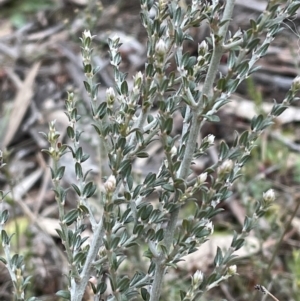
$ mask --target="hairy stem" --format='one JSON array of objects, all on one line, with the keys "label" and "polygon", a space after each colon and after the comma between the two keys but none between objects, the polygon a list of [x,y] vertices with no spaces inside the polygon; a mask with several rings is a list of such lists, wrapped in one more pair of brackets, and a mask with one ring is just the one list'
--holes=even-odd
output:
[{"label": "hairy stem", "polygon": [[[208,71],[205,81],[200,99],[197,108],[193,110],[189,137],[186,145],[186,149],[181,166],[178,173],[178,178],[186,179],[188,176],[197,140],[201,125],[202,119],[199,115],[203,106],[203,97],[211,94],[214,82],[218,69],[219,63],[223,53],[223,43],[229,26],[229,22],[227,22],[219,29],[218,36],[221,38],[215,43],[211,62]],[[153,285],[151,292],[150,301],[158,301],[161,293],[163,276],[165,271],[165,264],[163,260],[156,262],[156,267]],[[165,233],[165,237],[164,241],[167,249],[169,251],[174,237],[177,222],[179,213],[179,209],[175,209],[171,214]],[[225,7],[222,21],[231,19],[235,2],[235,0],[228,0]]]},{"label": "hairy stem", "polygon": [[85,263],[81,272],[80,275],[81,278],[79,283],[76,283],[74,278],[72,279],[71,284],[70,293],[71,291],[71,301],[82,301],[83,296],[91,274],[90,272],[92,267],[92,265],[97,255],[99,250],[103,243],[103,239],[104,230],[103,226],[102,219],[101,220],[98,224],[94,233],[91,245],[89,249]]}]

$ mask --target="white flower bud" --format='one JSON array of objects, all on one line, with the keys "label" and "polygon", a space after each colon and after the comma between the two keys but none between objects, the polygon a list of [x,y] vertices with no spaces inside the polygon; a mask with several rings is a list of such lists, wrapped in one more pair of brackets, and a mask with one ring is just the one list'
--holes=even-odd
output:
[{"label": "white flower bud", "polygon": [[105,189],[107,193],[110,193],[114,191],[116,187],[116,180],[115,176],[111,175],[110,175],[106,182],[104,184]]},{"label": "white flower bud", "polygon": [[226,171],[230,172],[232,170],[233,166],[233,161],[231,160],[228,160],[224,161],[223,165],[222,163],[223,167],[227,170]]},{"label": "white flower bud", "polygon": [[199,270],[197,270],[192,277],[192,282],[194,287],[198,287],[203,281],[204,275],[203,277],[203,272]]},{"label": "white flower bud", "polygon": [[294,91],[298,91],[300,88],[300,76],[298,76],[293,80],[292,85],[292,90]]},{"label": "white flower bud", "polygon": [[111,87],[106,90],[106,95],[108,104],[113,104],[115,99],[115,92],[113,88]]},{"label": "white flower bud", "polygon": [[214,144],[215,136],[211,134],[210,133],[207,137],[207,140],[211,146],[212,145]]},{"label": "white flower bud", "polygon": [[51,155],[55,155],[55,153],[56,153],[54,148],[53,147],[49,147],[49,152]]},{"label": "white flower bud", "polygon": [[219,168],[218,167],[218,172],[221,174],[226,174],[230,173],[233,168],[233,161],[231,160],[226,160],[226,162],[225,160]]},{"label": "white flower bud", "polygon": [[140,71],[132,78],[134,79],[134,83],[139,85],[142,81],[143,79],[143,75],[141,71]]},{"label": "white flower bud", "polygon": [[211,236],[212,235],[214,231],[214,226],[212,222],[210,221],[206,223],[205,228],[210,231]]},{"label": "white flower bud", "polygon": [[208,45],[206,41],[204,39],[198,46],[198,52],[202,54],[205,54],[208,50]]},{"label": "white flower bud", "polygon": [[171,156],[175,156],[177,153],[177,147],[175,146],[174,145],[171,149],[170,154],[171,152]]},{"label": "white flower bud", "polygon": [[92,39],[91,33],[90,30],[84,30],[83,35],[82,33],[83,39],[87,39],[88,38]]},{"label": "white flower bud", "polygon": [[206,181],[207,177],[207,172],[203,173],[201,173],[198,177],[197,182],[200,186],[202,184]]},{"label": "white flower bud", "polygon": [[263,193],[263,199],[268,203],[272,203],[275,199],[275,193],[273,189],[269,189],[267,192]]},{"label": "white flower bud", "polygon": [[229,267],[228,270],[228,275],[232,276],[233,275],[237,274],[237,266],[235,265],[233,265]]},{"label": "white flower bud", "polygon": [[167,51],[167,47],[165,42],[161,39],[160,39],[156,45],[155,50],[156,54],[160,56],[164,56],[165,55]]},{"label": "white flower bud", "polygon": [[140,93],[140,91],[142,84],[143,78],[143,74],[139,71],[133,78],[134,83],[133,88],[133,92],[135,95]]}]

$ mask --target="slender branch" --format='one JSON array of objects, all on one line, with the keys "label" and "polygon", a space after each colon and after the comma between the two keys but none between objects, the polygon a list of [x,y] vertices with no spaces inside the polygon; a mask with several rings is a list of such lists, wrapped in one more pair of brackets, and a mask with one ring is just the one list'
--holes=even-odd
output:
[{"label": "slender branch", "polygon": [[163,278],[165,271],[164,262],[157,262],[156,265],[154,280],[150,296],[150,301],[158,301],[160,297],[163,280]]},{"label": "slender branch", "polygon": [[103,227],[103,220],[101,219],[96,228],[96,232],[94,233],[90,248],[89,249],[86,260],[81,273],[80,274],[81,279],[79,283],[75,282],[74,278],[72,278],[70,291],[71,293],[71,300],[74,301],[82,301],[83,296],[90,276],[90,272],[92,267],[92,265],[97,255],[99,250],[103,243],[104,228]]},{"label": "slender branch", "polygon": [[263,293],[264,294],[269,295],[273,300],[278,301],[279,301],[275,296],[268,291],[265,287],[260,285],[256,285],[255,288],[257,290]]},{"label": "slender branch", "polygon": [[[221,39],[214,45],[214,49],[211,61],[202,91],[201,96],[199,100],[197,108],[193,114],[192,121],[190,129],[190,133],[184,157],[178,175],[181,178],[186,178],[188,175],[193,154],[195,148],[200,127],[202,120],[199,115],[203,107],[203,97],[211,94],[215,78],[218,71],[218,67],[223,53],[223,43],[227,30],[228,30],[229,22],[226,22],[219,30],[218,34]],[[223,16],[222,21],[230,19],[232,15],[235,2],[235,0],[227,1]]]},{"label": "slender branch", "polygon": [[226,44],[223,45],[223,50],[225,50],[226,51],[238,46],[240,46],[243,42],[243,40],[241,39],[234,41],[230,43]]}]

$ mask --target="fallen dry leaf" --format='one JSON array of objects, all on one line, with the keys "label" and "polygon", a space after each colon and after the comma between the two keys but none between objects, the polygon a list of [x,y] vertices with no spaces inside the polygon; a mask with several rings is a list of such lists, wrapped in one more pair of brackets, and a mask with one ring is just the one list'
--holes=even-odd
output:
[{"label": "fallen dry leaf", "polygon": [[13,108],[10,114],[10,118],[2,146],[3,149],[8,146],[12,140],[21,123],[26,112],[30,104],[33,93],[34,95],[33,88],[34,82],[38,72],[40,66],[40,62],[36,62],[33,66],[28,73],[24,81],[22,86],[19,90],[15,99],[14,102]]}]

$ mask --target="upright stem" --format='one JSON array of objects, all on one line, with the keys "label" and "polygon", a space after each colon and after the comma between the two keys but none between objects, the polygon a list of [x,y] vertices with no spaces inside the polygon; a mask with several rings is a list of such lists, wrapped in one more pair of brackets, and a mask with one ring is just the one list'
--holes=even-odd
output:
[{"label": "upright stem", "polygon": [[92,265],[99,251],[99,250],[103,243],[103,240],[102,240],[104,232],[103,224],[101,219],[97,226],[93,236],[91,245],[88,252],[86,260],[81,273],[80,274],[81,278],[79,283],[76,283],[74,278],[72,278],[70,293],[71,291],[71,301],[82,301],[83,296],[90,276],[90,272],[92,267]]},{"label": "upright stem", "polygon": [[150,297],[150,301],[158,301],[160,297],[161,294],[161,290],[163,281],[163,277],[165,272],[165,266],[163,262],[157,262],[156,264],[155,275],[153,285],[151,291]]},{"label": "upright stem", "polygon": [[[212,92],[213,86],[216,75],[218,71],[218,67],[223,53],[223,44],[229,25],[229,21],[220,28],[217,34],[220,38],[214,46],[213,54],[205,81],[197,108],[193,110],[189,137],[186,143],[186,150],[178,173],[178,177],[186,180],[188,176],[197,140],[201,125],[202,118],[199,116],[203,106],[203,96],[209,96]],[[156,264],[155,274],[152,288],[150,296],[150,301],[159,301],[164,273],[165,271],[165,262],[161,258]],[[177,209],[172,212],[165,232],[165,236],[164,240],[167,250],[171,250],[170,249],[174,236],[179,213],[179,209]],[[232,16],[235,0],[228,0],[226,4],[221,22],[226,20],[230,20]]]}]

